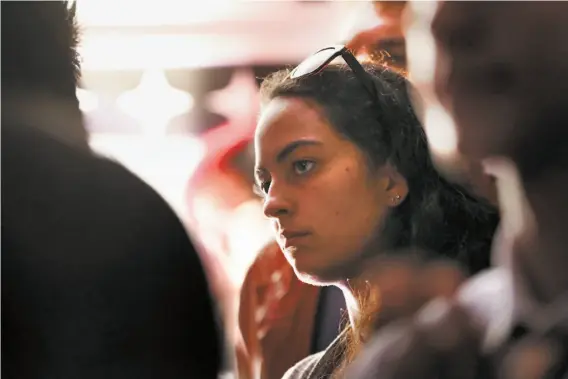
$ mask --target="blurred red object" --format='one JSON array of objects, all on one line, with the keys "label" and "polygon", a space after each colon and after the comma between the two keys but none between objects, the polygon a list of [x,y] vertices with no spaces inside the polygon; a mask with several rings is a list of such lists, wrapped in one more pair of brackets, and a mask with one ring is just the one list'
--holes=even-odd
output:
[{"label": "blurred red object", "polygon": [[244,350],[237,349],[239,379],[280,378],[293,365],[310,354],[320,288],[308,285],[298,279],[275,242],[260,253],[248,272],[241,290],[239,317],[239,325],[243,338]]}]

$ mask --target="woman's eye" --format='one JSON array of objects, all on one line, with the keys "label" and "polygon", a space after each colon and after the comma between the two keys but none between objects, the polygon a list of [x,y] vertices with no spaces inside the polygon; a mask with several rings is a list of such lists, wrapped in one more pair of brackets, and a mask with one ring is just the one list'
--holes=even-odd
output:
[{"label": "woman's eye", "polygon": [[315,163],[315,162],[307,160],[301,160],[293,163],[293,168],[296,174],[300,175],[304,174],[309,171],[314,167]]}]

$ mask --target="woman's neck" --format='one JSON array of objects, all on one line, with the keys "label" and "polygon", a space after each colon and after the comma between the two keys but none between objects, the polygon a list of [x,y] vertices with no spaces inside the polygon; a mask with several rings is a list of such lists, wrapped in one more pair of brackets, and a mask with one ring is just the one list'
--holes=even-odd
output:
[{"label": "woman's neck", "polygon": [[372,295],[378,288],[372,288],[370,283],[363,284],[356,280],[351,280],[340,285],[342,291],[345,298],[351,329],[353,336],[359,343],[366,339],[367,329],[364,320],[368,316],[370,299]]},{"label": "woman's neck", "polygon": [[399,260],[387,259],[379,256],[365,261],[363,265],[364,269],[360,270],[358,275],[338,284],[344,294],[351,327],[354,336],[364,342],[378,321],[376,316],[385,312],[379,313],[379,308],[397,309],[398,304],[385,304],[392,299],[396,301],[405,296],[395,291],[404,291],[405,286],[411,282],[412,268],[403,257]]}]

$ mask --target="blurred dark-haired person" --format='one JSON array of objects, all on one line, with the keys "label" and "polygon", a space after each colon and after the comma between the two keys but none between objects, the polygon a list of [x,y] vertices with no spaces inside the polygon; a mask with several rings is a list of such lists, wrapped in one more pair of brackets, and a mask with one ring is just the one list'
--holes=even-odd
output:
[{"label": "blurred dark-haired person", "polygon": [[79,66],[76,48],[78,37],[74,6],[61,1],[23,1],[1,3],[2,34],[2,229],[2,378],[217,378],[221,365],[221,335],[205,275],[198,256],[181,223],[162,198],[149,187],[120,165],[96,156],[90,150],[76,95]]},{"label": "blurred dark-haired person", "polygon": [[[440,377],[471,378],[564,378],[568,373],[568,278],[564,273],[568,260],[565,220],[568,209],[568,127],[568,44],[568,2],[479,2],[440,2],[427,5],[416,1],[416,18],[422,25],[423,34],[433,39],[432,70],[423,90],[449,114],[456,137],[458,152],[473,160],[482,160],[486,171],[496,178],[502,221],[494,243],[492,258],[497,267],[466,282],[454,296],[435,299],[408,323],[402,322],[376,335],[375,341],[350,371],[351,378],[436,378]],[[416,66],[423,64],[425,59],[416,54]]]}]

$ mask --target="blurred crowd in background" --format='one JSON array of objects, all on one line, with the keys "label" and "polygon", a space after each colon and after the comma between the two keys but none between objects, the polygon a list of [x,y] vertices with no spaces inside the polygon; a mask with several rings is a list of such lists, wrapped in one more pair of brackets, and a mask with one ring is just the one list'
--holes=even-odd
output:
[{"label": "blurred crowd in background", "polygon": [[[568,335],[563,224],[566,124],[565,100],[568,87],[568,3],[525,2],[347,1],[190,1],[72,0],[60,2],[2,2],[2,373],[7,378],[233,378],[237,379],[404,378],[565,378],[568,365]],[[329,112],[332,125],[350,115],[363,126],[372,103],[382,123],[395,125],[398,131],[365,135],[362,127],[339,133],[364,151],[368,160],[384,153],[383,199],[370,198],[389,212],[400,211],[398,220],[380,226],[382,242],[364,241],[386,254],[342,261],[343,270],[329,266],[324,273],[300,264],[300,247],[285,244],[303,233],[286,235],[283,219],[293,212],[289,193],[280,194],[275,169],[271,181],[262,178],[271,146],[296,129],[271,136],[278,122],[301,124],[310,111],[293,102],[281,105],[281,121],[271,119],[270,103],[292,98],[309,99]],[[339,214],[349,195],[349,213],[328,230],[339,246],[380,216],[364,213],[366,192],[353,185],[329,202],[330,181],[325,187],[301,187],[306,198]],[[364,73],[382,78],[383,88],[370,90],[372,102],[354,93],[340,101],[344,110],[335,109],[329,94],[340,96],[340,79],[346,70],[345,88],[358,79],[361,93],[367,84]],[[375,138],[386,145],[365,147],[365,141]],[[303,135],[300,140],[320,133],[315,126]],[[284,79],[274,74],[299,67]],[[518,332],[520,343],[503,343]],[[333,216],[317,218],[321,229]],[[343,68],[334,72],[333,63],[342,59]]]}]

